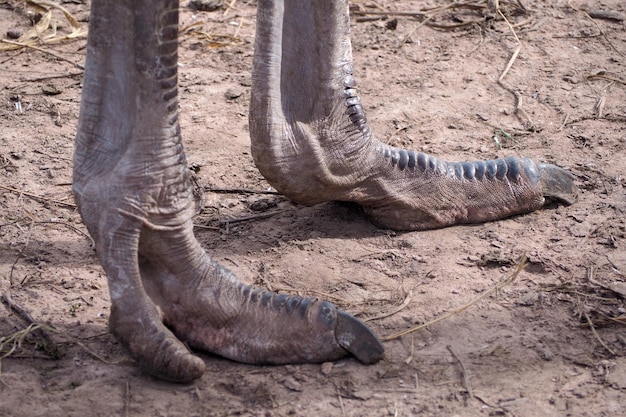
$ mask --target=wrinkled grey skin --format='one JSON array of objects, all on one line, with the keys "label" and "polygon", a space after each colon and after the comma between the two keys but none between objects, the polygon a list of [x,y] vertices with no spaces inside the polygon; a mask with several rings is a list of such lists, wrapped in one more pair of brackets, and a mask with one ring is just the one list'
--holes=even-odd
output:
[{"label": "wrinkled grey skin", "polygon": [[[330,361],[351,354],[366,364],[381,360],[385,349],[373,333],[361,322],[325,301],[271,293],[244,285],[206,254],[192,233],[193,202],[178,121],[177,76],[178,2],[169,0],[93,0],[84,84],[74,160],[74,194],[108,279],[112,305],[109,327],[148,373],[167,380],[189,382],[203,375],[204,362],[188,350],[188,346],[244,362],[275,364]],[[259,0],[250,119],[253,155],[258,168],[273,186],[293,200],[309,205],[331,200],[353,201],[362,205],[374,222],[394,229],[413,230],[445,226],[457,223],[488,221],[540,208],[546,195],[572,203],[578,195],[570,174],[562,169],[524,159],[508,159],[488,162],[446,163],[420,153],[392,148],[375,140],[367,126],[352,72],[347,0]]]}]

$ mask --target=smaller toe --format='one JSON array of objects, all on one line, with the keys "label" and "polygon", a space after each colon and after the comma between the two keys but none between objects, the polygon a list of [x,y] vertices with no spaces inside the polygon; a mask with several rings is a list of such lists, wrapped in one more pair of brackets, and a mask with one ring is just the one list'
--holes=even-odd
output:
[{"label": "smaller toe", "polygon": [[145,352],[149,354],[152,353],[149,357],[137,357],[141,368],[147,373],[164,380],[181,383],[189,383],[201,377],[205,371],[205,365],[202,359],[190,353],[184,345],[172,337],[166,337],[154,352]]},{"label": "smaller toe", "polygon": [[189,350],[156,316],[149,314],[139,314],[134,316],[138,320],[123,320],[119,317],[129,318],[127,316],[122,316],[117,308],[113,308],[112,314],[109,325],[112,332],[128,349],[143,371],[158,378],[173,382],[188,383],[201,377],[205,370],[205,364],[200,358],[192,354]]}]

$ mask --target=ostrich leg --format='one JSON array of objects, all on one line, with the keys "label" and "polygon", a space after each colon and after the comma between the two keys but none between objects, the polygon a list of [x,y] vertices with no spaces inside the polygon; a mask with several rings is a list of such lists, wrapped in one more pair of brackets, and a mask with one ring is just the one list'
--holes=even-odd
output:
[{"label": "ostrich leg", "polygon": [[359,202],[376,224],[399,230],[414,230],[440,227],[460,223],[482,222],[539,209],[547,196],[571,203],[575,202],[578,191],[569,172],[555,166],[518,158],[456,163],[442,161],[425,154],[391,147],[378,141],[370,131],[357,92],[352,63],[348,0],[259,0],[250,118],[253,157],[259,170],[276,189],[293,200],[305,204],[314,204],[331,200]]},{"label": "ostrich leg", "polygon": [[243,362],[276,364],[296,362],[318,362],[336,359],[350,353],[365,363],[374,363],[382,357],[384,348],[367,327],[354,318],[323,301],[271,293],[242,284],[229,272],[211,260],[194,237],[192,230],[192,197],[178,121],[177,72],[178,2],[169,0],[92,0],[84,85],[74,159],[74,194],[83,219],[96,243],[96,250],[107,276],[112,303],[110,325],[112,332],[125,344],[144,370],[163,379],[185,382],[201,377],[205,363],[189,351],[184,344]]}]

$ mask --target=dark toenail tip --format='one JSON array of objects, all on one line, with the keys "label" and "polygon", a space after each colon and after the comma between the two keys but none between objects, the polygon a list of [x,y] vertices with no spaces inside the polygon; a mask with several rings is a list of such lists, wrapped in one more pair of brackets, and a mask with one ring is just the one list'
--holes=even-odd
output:
[{"label": "dark toenail tip", "polygon": [[574,204],[578,199],[580,191],[574,182],[574,176],[568,171],[559,167],[549,164],[539,163],[541,164],[537,164],[539,171],[539,180],[544,196],[558,200],[568,205]]},{"label": "dark toenail tip", "polygon": [[349,352],[364,364],[372,364],[378,362],[384,355],[384,347],[376,336],[367,326],[357,319],[350,315],[342,311],[337,311],[337,324],[335,332],[338,344]]}]

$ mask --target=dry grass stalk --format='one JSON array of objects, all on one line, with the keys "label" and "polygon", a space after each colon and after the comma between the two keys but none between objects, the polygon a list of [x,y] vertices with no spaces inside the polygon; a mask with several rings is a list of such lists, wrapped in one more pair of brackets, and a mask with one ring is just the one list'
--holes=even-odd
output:
[{"label": "dry grass stalk", "polygon": [[3,189],[17,194],[20,196],[26,196],[33,199],[45,204],[46,203],[50,203],[54,205],[58,205],[67,207],[72,208],[76,208],[75,204],[53,199],[49,199],[35,194],[24,191],[22,191],[12,187],[0,185],[0,189]]},{"label": "dry grass stalk", "polygon": [[439,317],[426,323],[415,326],[410,328],[387,336],[383,338],[383,341],[388,341],[393,340],[427,327],[456,315],[468,309],[480,301],[510,284],[516,279],[519,274],[527,265],[527,259],[525,253],[518,262],[516,268],[510,276],[493,287],[485,291],[469,303]]},{"label": "dry grass stalk", "polygon": [[236,2],[236,0],[231,0],[227,7],[226,8],[223,13],[224,18],[225,17],[231,9],[237,10],[234,6]]},{"label": "dry grass stalk", "polygon": [[396,314],[402,310],[410,303],[412,296],[412,291],[409,291],[409,292],[406,296],[401,304],[397,307],[390,311],[386,313],[383,313],[373,317],[367,318],[363,320],[365,322],[382,319],[393,315]]},{"label": "dry grass stalk", "polygon": [[595,338],[597,339],[601,346],[611,354],[611,355],[616,356],[616,353],[606,345],[597,332],[593,323],[590,317],[587,313],[588,312],[584,312],[585,319],[586,319],[590,329]]},{"label": "dry grass stalk", "polygon": [[5,293],[0,296],[0,300],[12,311],[30,327],[33,326],[38,326],[30,330],[29,333],[34,333],[38,340],[37,345],[48,355],[53,358],[59,358],[62,354],[57,343],[53,339],[50,332],[56,332],[53,328],[41,324],[35,321],[34,319],[28,311],[13,300],[10,295]]},{"label": "dry grass stalk", "polygon": [[[90,349],[86,345],[76,338],[57,330],[50,326],[39,323],[22,307],[15,302],[8,294],[1,294],[0,300],[8,306],[10,310],[16,313],[22,320],[28,324],[26,328],[18,331],[10,335],[0,337],[0,377],[1,375],[1,359],[11,356],[17,349],[21,348],[27,336],[32,335],[37,339],[36,346],[42,350],[50,357],[54,359],[60,358],[64,353],[61,349],[61,345],[68,343],[74,343],[79,346],[95,358],[106,364],[112,364],[112,362],[107,360]],[[52,338],[52,333],[61,336],[68,342],[58,342]]]},{"label": "dry grass stalk", "polygon": [[201,42],[206,46],[212,48],[218,48],[244,44],[244,40],[238,37],[239,32],[243,22],[243,19],[239,19],[236,31],[234,35],[226,34],[220,34],[204,31],[202,22],[195,22],[180,29],[179,33],[181,37],[188,36],[192,37]]},{"label": "dry grass stalk", "polygon": [[[87,31],[69,11],[59,4],[52,2],[40,0],[30,0],[26,3],[43,14],[40,20],[28,31],[16,40],[12,41],[0,39],[0,52],[20,49],[25,48],[31,48],[55,55],[58,58],[62,58],[52,52],[43,50],[37,46],[42,45],[49,45],[86,37]],[[66,34],[57,34],[57,22],[53,18],[53,10],[60,10],[71,27],[71,32]]]},{"label": "dry grass stalk", "polygon": [[[616,48],[606,34],[599,25],[589,13],[589,11],[584,9],[575,7],[571,4],[571,0],[568,0],[567,4],[571,8],[576,11],[583,14],[595,25],[599,32],[601,36],[605,39],[608,44],[616,53],[622,57],[624,57],[624,55],[620,50]],[[606,15],[602,15],[604,16],[599,18],[606,18]],[[594,11],[591,11],[592,14],[595,14]],[[615,15],[612,16],[615,17]],[[623,15],[622,18],[623,21]]]},{"label": "dry grass stalk", "polygon": [[497,12],[505,21],[518,44],[511,57],[498,79],[498,84],[503,88],[513,94],[516,100],[515,109],[515,114],[521,114],[527,121],[529,127],[534,130],[534,123],[528,114],[524,111],[523,107],[522,96],[518,91],[510,87],[504,83],[504,78],[517,58],[521,50],[522,45],[512,25],[500,10],[499,8]]},{"label": "dry grass stalk", "polygon": [[43,325],[32,323],[26,328],[9,335],[0,337],[0,379],[2,375],[2,359],[6,358],[10,356],[17,350],[21,348],[27,336],[39,330],[43,329]]}]

